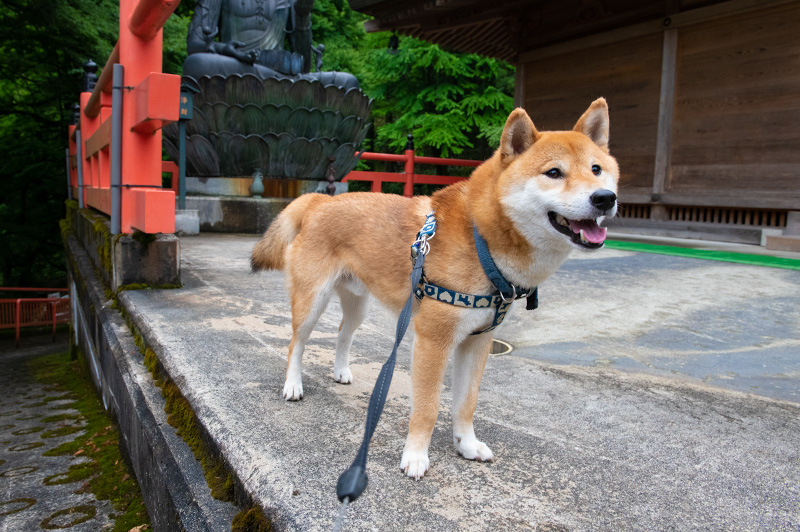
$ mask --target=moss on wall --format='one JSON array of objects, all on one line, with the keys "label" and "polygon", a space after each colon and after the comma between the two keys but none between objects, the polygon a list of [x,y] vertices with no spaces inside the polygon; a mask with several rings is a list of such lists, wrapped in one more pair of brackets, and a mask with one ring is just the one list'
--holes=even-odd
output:
[{"label": "moss on wall", "polygon": [[203,437],[199,421],[195,415],[189,403],[183,396],[177,386],[166,375],[160,368],[158,359],[154,351],[148,347],[145,351],[145,365],[151,373],[166,402],[164,410],[168,415],[167,422],[177,430],[177,434],[183,439],[192,451],[195,457],[202,465],[206,479],[213,497],[225,501],[234,501],[235,489],[235,482],[233,474],[222,459],[213,452]]},{"label": "moss on wall", "polygon": [[235,516],[232,523],[231,532],[272,532],[272,525],[259,506],[254,506],[250,508],[243,510]]}]

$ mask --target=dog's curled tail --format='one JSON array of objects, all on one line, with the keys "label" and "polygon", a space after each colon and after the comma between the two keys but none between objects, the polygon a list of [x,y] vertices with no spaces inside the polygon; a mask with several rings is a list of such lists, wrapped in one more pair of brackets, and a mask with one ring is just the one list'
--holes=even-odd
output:
[{"label": "dog's curled tail", "polygon": [[285,255],[289,245],[301,230],[304,217],[308,209],[321,202],[331,199],[330,196],[317,193],[312,193],[304,195],[293,201],[274,219],[261,239],[255,246],[251,255],[251,268],[253,272],[272,269],[281,270],[285,265]]}]

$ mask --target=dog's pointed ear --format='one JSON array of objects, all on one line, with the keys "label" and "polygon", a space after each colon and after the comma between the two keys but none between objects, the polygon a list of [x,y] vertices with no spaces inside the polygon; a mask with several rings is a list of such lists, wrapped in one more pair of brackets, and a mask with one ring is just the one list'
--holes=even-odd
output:
[{"label": "dog's pointed ear", "polygon": [[518,108],[511,113],[506,122],[501,136],[500,147],[502,162],[506,165],[508,164],[525,151],[535,142],[539,134],[530,118],[524,109]]},{"label": "dog's pointed ear", "polygon": [[580,132],[588,136],[591,140],[605,151],[608,152],[609,131],[609,117],[607,101],[603,98],[599,98],[593,102],[580,118],[574,127],[574,131]]}]

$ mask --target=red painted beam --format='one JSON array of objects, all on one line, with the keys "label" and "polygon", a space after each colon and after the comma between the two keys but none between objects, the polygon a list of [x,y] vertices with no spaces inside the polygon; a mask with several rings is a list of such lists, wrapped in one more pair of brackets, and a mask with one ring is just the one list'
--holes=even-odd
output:
[{"label": "red painted beam", "polygon": [[401,162],[405,163],[408,158],[404,155],[391,154],[368,152],[363,152],[361,155],[361,159],[368,160],[382,161],[389,162]]},{"label": "red painted beam", "polygon": [[477,167],[485,161],[471,160],[457,159],[443,158],[429,157],[415,156],[415,163],[418,164],[447,165],[458,166]]},{"label": "red painted beam", "polygon": [[179,120],[180,77],[176,75],[152,72],[133,90],[133,97],[135,104],[134,124],[131,129],[141,133],[152,133],[168,123]]},{"label": "red painted beam", "polygon": [[120,62],[119,42],[117,42],[102,71],[95,87],[88,102],[83,111],[86,117],[93,118],[99,115],[101,105],[101,92],[111,93],[111,85],[113,68],[113,64]]},{"label": "red painted beam", "polygon": [[171,16],[174,11],[179,4],[181,0],[140,0],[129,21],[128,26],[132,33],[138,37],[146,41],[154,39],[162,28],[167,19]]},{"label": "red painted beam", "polygon": [[132,215],[130,221],[130,227],[122,227],[122,232],[130,233],[132,228],[147,233],[175,233],[175,193],[171,190],[136,188],[129,191],[128,199],[132,204]]}]

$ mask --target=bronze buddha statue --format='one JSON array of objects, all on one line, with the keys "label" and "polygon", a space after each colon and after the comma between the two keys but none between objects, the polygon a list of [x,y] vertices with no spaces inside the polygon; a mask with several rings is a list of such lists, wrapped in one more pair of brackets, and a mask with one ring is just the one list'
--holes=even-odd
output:
[{"label": "bronze buddha statue", "polygon": [[[190,26],[187,41],[188,56],[184,64],[183,74],[196,80],[204,76],[244,74],[253,74],[261,79],[280,78],[318,80],[324,85],[335,85],[344,89],[359,87],[357,79],[349,73],[330,71],[310,72],[313,54],[317,56],[316,64],[319,70],[322,47],[312,48],[311,17],[314,0],[198,0]],[[284,50],[284,43],[288,39],[290,50]]]}]

